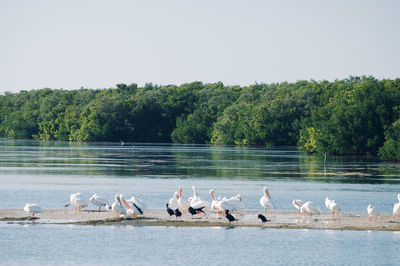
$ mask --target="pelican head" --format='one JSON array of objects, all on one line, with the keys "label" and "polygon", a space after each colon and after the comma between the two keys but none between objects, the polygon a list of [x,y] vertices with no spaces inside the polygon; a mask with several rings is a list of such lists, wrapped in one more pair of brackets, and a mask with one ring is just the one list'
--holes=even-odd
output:
[{"label": "pelican head", "polygon": [[216,198],[215,193],[213,189],[212,188],[209,192],[213,199],[216,200]]},{"label": "pelican head", "polygon": [[192,197],[189,197],[188,200],[189,203],[191,203],[193,199]]},{"label": "pelican head", "polygon": [[266,196],[270,199],[271,198],[267,187],[266,186],[262,189],[264,189],[264,195]]},{"label": "pelican head", "polygon": [[176,193],[175,191],[174,196],[176,199],[179,199],[179,195],[177,191]]}]

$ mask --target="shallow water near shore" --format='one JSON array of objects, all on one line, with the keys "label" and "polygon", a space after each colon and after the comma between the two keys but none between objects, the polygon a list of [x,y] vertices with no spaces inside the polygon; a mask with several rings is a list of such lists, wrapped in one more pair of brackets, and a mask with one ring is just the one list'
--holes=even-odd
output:
[{"label": "shallow water near shore", "polygon": [[400,257],[398,250],[400,246],[400,234],[395,232],[342,231],[322,230],[287,230],[252,228],[210,228],[192,227],[186,228],[170,227],[106,226],[73,226],[51,225],[8,225],[0,224],[0,234],[8,236],[0,240],[2,248],[2,264],[7,265],[21,264],[38,265],[68,265],[72,264],[89,265],[95,264],[130,265],[205,265],[209,264],[218,265],[289,265],[294,264],[315,265],[320,264],[343,265],[363,265],[367,264],[392,265],[398,264]]},{"label": "shallow water near shore", "polygon": [[[213,188],[218,196],[230,196],[241,193],[246,210],[262,210],[259,204],[263,186],[268,186],[273,200],[279,211],[295,211],[291,204],[293,199],[312,200],[325,212],[324,197],[335,199],[341,206],[344,212],[366,213],[366,207],[370,202],[383,213],[390,213],[400,191],[400,164],[388,163],[365,157],[327,157],[325,164],[323,156],[309,156],[298,151],[294,148],[218,147],[203,145],[127,144],[122,146],[118,143],[86,143],[15,141],[2,139],[0,143],[0,209],[22,209],[26,202],[34,202],[46,209],[61,209],[69,200],[69,195],[79,191],[87,199],[94,193],[100,194],[112,203],[114,194],[121,193],[128,197],[132,195],[142,199],[150,209],[162,209],[180,185],[184,185],[184,199],[192,195],[191,185],[195,185],[201,197],[210,201],[209,189]],[[396,232],[267,229],[255,228],[196,228],[120,226],[36,225],[22,222],[13,224],[1,223],[1,246],[6,246],[6,264],[71,264],[75,263],[94,264],[173,264],[209,264],[210,260],[215,264],[248,264],[395,264],[400,261],[399,248],[400,233]]]}]

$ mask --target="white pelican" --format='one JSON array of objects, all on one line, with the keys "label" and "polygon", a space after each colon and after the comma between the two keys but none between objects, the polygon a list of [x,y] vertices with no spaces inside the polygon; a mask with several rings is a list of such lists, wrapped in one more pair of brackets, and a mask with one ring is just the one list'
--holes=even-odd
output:
[{"label": "white pelican", "polygon": [[76,211],[78,208],[79,212],[82,208],[84,208],[88,206],[88,202],[83,199],[82,198],[80,193],[78,191],[78,193],[70,195],[70,201],[74,206]]},{"label": "white pelican", "polygon": [[220,209],[218,207],[219,202],[223,199],[219,198],[221,197],[217,198],[213,189],[212,188],[209,192],[213,200],[212,199],[211,205],[211,209],[216,210],[218,211],[218,215],[222,215],[222,213]]},{"label": "white pelican", "polygon": [[334,219],[335,215],[335,212],[338,217],[340,211],[341,210],[339,205],[334,201],[336,200],[328,200],[330,199],[326,197],[325,200],[325,205],[331,212],[331,214]]},{"label": "white pelican", "polygon": [[[126,201],[129,205],[132,210],[133,213],[132,214],[133,217],[136,217],[136,215],[143,215],[146,208],[145,204],[141,200],[136,198],[132,196],[131,197],[131,198]],[[124,200],[123,197],[122,199]]]},{"label": "white pelican", "polygon": [[183,187],[181,186],[179,186],[179,196],[178,203],[179,207],[182,211],[184,214],[185,212],[188,208],[190,206],[189,202],[185,201],[182,196],[183,192]]},{"label": "white pelican", "polygon": [[32,214],[32,217],[34,217],[35,213],[41,213],[43,212],[42,208],[38,205],[34,203],[28,203],[30,202],[26,203],[25,208],[24,206],[24,211]]},{"label": "white pelican", "polygon": [[101,211],[101,207],[104,207],[109,208],[109,204],[107,200],[100,196],[96,194],[95,194],[91,196],[89,200],[92,204],[97,206],[99,209],[98,208],[99,213]]},{"label": "white pelican", "polygon": [[174,195],[174,197],[169,200],[169,204],[172,208],[174,210],[178,208],[179,208],[179,204],[178,202],[179,196],[178,192],[175,192]]},{"label": "white pelican", "polygon": [[237,195],[237,196],[229,198],[230,199],[224,198],[220,201],[217,203],[217,207],[220,211],[224,213],[227,209],[228,210],[232,212],[234,211],[238,212],[244,210],[244,206],[242,200],[242,198],[240,194]]},{"label": "white pelican", "polygon": [[309,214],[311,217],[314,214],[319,214],[320,212],[320,210],[318,206],[314,205],[311,201],[308,201],[304,203],[300,209],[301,214],[302,213]]},{"label": "white pelican", "polygon": [[370,204],[369,204],[367,208],[367,211],[369,215],[369,223],[371,222],[373,217],[375,217],[375,224],[377,220],[377,217],[379,214],[378,210]]},{"label": "white pelican", "polygon": [[115,198],[115,202],[113,203],[111,207],[113,212],[116,213],[116,216],[119,217],[122,215],[120,214],[125,215],[126,213],[126,209],[122,206],[120,198],[120,194],[116,194],[114,198]]},{"label": "white pelican", "polygon": [[264,192],[264,197],[263,195],[260,199],[260,203],[263,208],[265,208],[265,212],[267,216],[267,209],[269,214],[270,212],[270,208],[275,209],[275,206],[271,200],[271,198],[267,187],[266,186],[263,188]]},{"label": "white pelican", "polygon": [[400,215],[400,202],[399,202],[395,204],[394,203],[392,218],[395,218],[396,215]]},{"label": "white pelican", "polygon": [[300,209],[304,203],[304,201],[297,199],[298,200],[293,200],[292,204],[297,210],[298,208],[298,213],[300,213]]},{"label": "white pelican", "polygon": [[205,208],[210,208],[210,206],[209,202],[201,199],[198,194],[194,186],[192,186],[193,192],[194,190],[193,197],[188,199],[191,207],[195,209],[198,208],[204,207]]}]

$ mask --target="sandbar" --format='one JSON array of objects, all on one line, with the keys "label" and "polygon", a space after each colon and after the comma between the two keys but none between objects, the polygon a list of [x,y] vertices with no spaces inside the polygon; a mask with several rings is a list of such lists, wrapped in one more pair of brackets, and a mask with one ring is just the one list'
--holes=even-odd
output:
[{"label": "sandbar", "polygon": [[390,214],[382,214],[378,217],[377,222],[368,222],[369,218],[367,214],[359,213],[343,213],[337,218],[332,218],[328,212],[312,216],[301,215],[296,212],[280,212],[276,211],[267,216],[268,222],[263,223],[256,217],[261,211],[246,210],[239,214],[234,214],[237,221],[229,223],[225,217],[218,216],[218,213],[208,213],[203,216],[193,216],[187,213],[181,217],[169,216],[164,209],[160,210],[146,210],[144,214],[133,218],[129,217],[119,218],[112,211],[106,210],[99,212],[95,210],[83,210],[79,212],[69,209],[45,209],[43,213],[36,214],[34,219],[22,210],[16,209],[0,209],[0,221],[8,224],[19,223],[52,224],[101,225],[128,225],[151,226],[188,226],[229,227],[233,226],[248,227],[258,227],[286,229],[311,229],[334,230],[363,230],[386,231],[400,231],[400,217],[393,219]]}]

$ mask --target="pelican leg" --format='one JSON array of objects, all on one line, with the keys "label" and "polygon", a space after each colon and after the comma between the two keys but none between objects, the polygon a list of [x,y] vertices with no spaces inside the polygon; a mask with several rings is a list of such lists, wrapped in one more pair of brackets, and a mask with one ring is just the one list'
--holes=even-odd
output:
[{"label": "pelican leg", "polygon": [[132,218],[135,218],[136,217],[136,213],[133,213],[132,216]]},{"label": "pelican leg", "polygon": [[98,212],[100,212],[101,207],[100,205]]},{"label": "pelican leg", "polygon": [[372,216],[369,217],[369,222],[367,223],[370,223],[372,219]]}]

